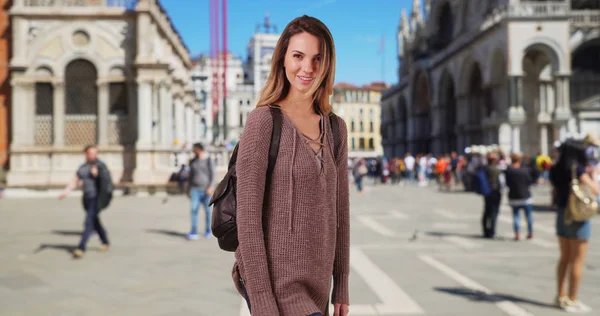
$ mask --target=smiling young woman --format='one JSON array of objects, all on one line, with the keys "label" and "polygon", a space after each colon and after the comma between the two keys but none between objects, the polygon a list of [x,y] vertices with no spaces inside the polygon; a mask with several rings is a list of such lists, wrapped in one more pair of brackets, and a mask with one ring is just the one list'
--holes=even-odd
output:
[{"label": "smiling young woman", "polygon": [[[328,315],[330,286],[333,278],[333,293],[334,315],[347,316],[349,308],[348,282],[349,272],[349,188],[347,164],[347,131],[345,121],[331,113],[329,98],[333,90],[335,70],[335,48],[331,33],[320,20],[303,15],[291,21],[284,30],[275,48],[269,77],[259,96],[257,107],[250,113],[240,141],[236,170],[237,174],[237,224],[239,245],[235,254],[236,262],[233,269],[233,278],[239,292],[247,301],[252,315],[284,315],[289,316]],[[270,141],[273,125],[270,106],[280,105],[283,115],[279,149],[263,211],[263,201]],[[332,122],[339,124],[338,139],[334,139]],[[334,150],[334,142],[339,142],[339,151]]]}]

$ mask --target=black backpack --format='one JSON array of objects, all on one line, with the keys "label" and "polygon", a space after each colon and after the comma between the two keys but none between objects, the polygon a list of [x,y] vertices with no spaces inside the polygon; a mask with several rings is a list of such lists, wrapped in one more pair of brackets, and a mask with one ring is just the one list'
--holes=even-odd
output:
[{"label": "black backpack", "polygon": [[[211,229],[213,234],[218,240],[219,247],[223,250],[232,252],[236,250],[239,244],[237,233],[236,212],[237,205],[236,192],[237,179],[236,172],[236,163],[239,144],[234,148],[228,167],[228,171],[217,187],[208,205],[213,206]],[[279,149],[281,134],[281,130],[283,115],[279,106],[275,105],[270,107],[273,120],[273,126],[269,151],[266,179],[263,202],[263,212],[265,210],[269,196],[271,177],[276,161]],[[336,159],[339,151],[339,123],[335,114],[331,111],[330,119],[334,141],[334,152]]]},{"label": "black backpack", "polygon": [[96,179],[96,185],[98,192],[98,209],[101,210],[106,209],[110,204],[112,200],[113,196],[113,192],[114,188],[111,174],[107,166],[102,162],[96,159],[96,164],[98,168],[98,176]]}]

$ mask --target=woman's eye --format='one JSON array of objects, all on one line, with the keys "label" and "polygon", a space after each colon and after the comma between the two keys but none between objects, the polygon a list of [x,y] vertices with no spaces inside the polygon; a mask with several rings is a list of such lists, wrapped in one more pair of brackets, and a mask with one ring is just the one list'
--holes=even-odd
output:
[{"label": "woman's eye", "polygon": [[315,61],[321,61],[321,57],[317,57],[316,56]]},{"label": "woman's eye", "polygon": [[294,54],[293,57],[295,58],[299,58],[302,56],[299,54]]}]

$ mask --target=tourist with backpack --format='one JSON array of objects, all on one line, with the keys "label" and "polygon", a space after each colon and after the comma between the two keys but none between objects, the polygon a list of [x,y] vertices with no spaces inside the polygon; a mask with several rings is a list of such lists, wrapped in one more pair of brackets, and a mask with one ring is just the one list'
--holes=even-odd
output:
[{"label": "tourist with backpack", "polygon": [[499,212],[502,196],[502,188],[504,184],[504,178],[503,171],[498,168],[498,157],[496,153],[490,153],[487,158],[488,166],[481,166],[476,172],[474,179],[474,186],[475,192],[483,196],[484,200],[484,209],[482,219],[482,223],[483,237],[492,239],[495,238],[495,234],[496,222]]},{"label": "tourist with backpack", "polygon": [[86,213],[84,228],[79,245],[73,252],[73,257],[77,259],[82,258],[85,252],[87,241],[94,231],[96,231],[102,243],[100,247],[100,251],[107,251],[109,247],[109,242],[106,231],[100,220],[100,212],[108,206],[112,199],[112,195],[113,187],[111,175],[106,165],[97,158],[98,151],[96,145],[90,145],[85,147],[84,152],[86,162],[79,167],[74,178],[60,195],[59,199],[63,199],[75,188],[82,184],[83,194],[83,206]]},{"label": "tourist with backpack", "polygon": [[291,21],[283,31],[273,53],[272,69],[254,110],[249,115],[238,146],[234,151],[227,175],[217,187],[213,196],[213,234],[218,238],[221,248],[235,251],[235,263],[232,271],[234,283],[241,296],[245,298],[252,315],[263,316],[328,315],[329,302],[334,304],[334,316],[348,316],[349,296],[348,291],[350,243],[349,236],[349,188],[347,158],[347,131],[345,122],[333,114],[329,99],[334,84],[335,50],[331,33],[322,22],[312,17],[302,16]]}]

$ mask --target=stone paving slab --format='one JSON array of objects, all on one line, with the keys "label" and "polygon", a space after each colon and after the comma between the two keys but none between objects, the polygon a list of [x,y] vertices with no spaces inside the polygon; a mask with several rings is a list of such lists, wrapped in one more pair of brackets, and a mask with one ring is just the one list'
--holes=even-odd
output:
[{"label": "stone paving slab", "polygon": [[[77,245],[84,217],[79,198],[58,199],[0,199],[0,315],[240,315],[242,301],[233,286],[230,276],[233,255],[218,249],[215,239],[188,241],[184,237],[189,227],[188,199],[181,196],[167,197],[118,197],[102,217],[113,245],[108,253],[99,252],[97,235],[91,238],[84,260],[72,260],[68,252]],[[550,305],[555,294],[554,272],[558,251],[552,229],[554,214],[548,211],[535,211],[536,241],[486,240],[479,237],[482,202],[478,196],[461,192],[441,193],[432,187],[406,186],[367,186],[367,192],[361,197],[352,192],[352,236],[351,315],[543,315],[563,315]],[[600,238],[593,232],[580,295],[582,300],[596,311],[600,311],[600,268]],[[534,189],[536,204],[542,204],[549,198],[547,186]],[[505,220],[498,223],[499,235],[512,235],[512,223]],[[507,217],[510,213],[504,206],[500,215]]]}]

